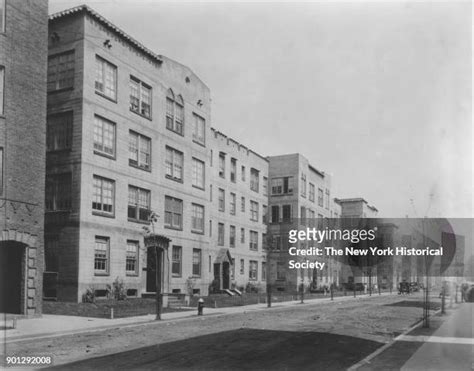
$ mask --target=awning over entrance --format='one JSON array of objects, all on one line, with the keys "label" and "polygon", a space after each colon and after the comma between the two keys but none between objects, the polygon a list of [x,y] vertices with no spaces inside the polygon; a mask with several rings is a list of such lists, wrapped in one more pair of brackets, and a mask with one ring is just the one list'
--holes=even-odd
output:
[{"label": "awning over entrance", "polygon": [[222,264],[223,262],[227,262],[230,264],[232,264],[232,260],[231,255],[229,249],[223,248],[222,247],[219,251],[215,261],[214,264]]}]

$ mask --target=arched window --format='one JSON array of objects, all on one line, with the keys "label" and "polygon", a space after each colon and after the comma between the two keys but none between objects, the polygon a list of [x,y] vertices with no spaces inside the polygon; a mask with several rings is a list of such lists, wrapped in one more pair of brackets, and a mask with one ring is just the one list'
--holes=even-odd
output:
[{"label": "arched window", "polygon": [[181,95],[175,96],[171,88],[167,91],[166,104],[166,125],[167,129],[171,130],[183,136],[184,122],[184,101]]}]

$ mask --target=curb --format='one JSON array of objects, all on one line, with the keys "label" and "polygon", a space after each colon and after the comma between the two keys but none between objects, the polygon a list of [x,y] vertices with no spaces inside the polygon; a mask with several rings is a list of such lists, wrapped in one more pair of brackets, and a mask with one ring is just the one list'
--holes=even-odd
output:
[{"label": "curb", "polygon": [[[33,335],[21,335],[10,338],[4,338],[0,339],[0,345],[11,343],[16,343],[34,340],[48,339],[65,336],[103,331],[107,329],[137,327],[145,325],[158,325],[173,322],[186,321],[200,319],[204,319],[208,317],[219,317],[237,314],[244,314],[248,312],[268,310],[279,310],[301,305],[300,301],[294,301],[290,302],[274,302],[270,308],[266,306],[245,308],[247,306],[242,306],[243,310],[239,311],[220,312],[209,313],[199,317],[195,314],[191,314],[186,316],[160,320],[162,321],[150,320],[146,320],[120,324],[111,324],[95,327],[64,331],[53,333],[41,333]],[[334,303],[338,301],[343,301],[367,299],[381,297],[389,295],[388,293],[382,293],[382,295],[362,295],[355,298],[351,296],[341,296],[335,297],[333,301],[329,298],[321,298],[307,299],[303,304],[309,305]],[[217,309],[235,308],[237,307],[226,307]]]}]

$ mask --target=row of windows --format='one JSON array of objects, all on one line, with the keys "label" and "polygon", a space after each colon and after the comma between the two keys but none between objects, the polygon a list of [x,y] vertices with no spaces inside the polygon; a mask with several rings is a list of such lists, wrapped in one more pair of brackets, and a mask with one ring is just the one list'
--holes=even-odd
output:
[{"label": "row of windows", "polygon": [[[249,260],[249,264],[248,275],[249,280],[254,281],[258,280],[258,261],[253,260]],[[266,262],[261,262],[261,280],[264,281],[266,280]],[[240,276],[245,274],[245,260],[240,258],[239,271]],[[236,266],[235,259],[232,259],[231,274],[231,279],[234,280],[236,273]]]},{"label": "row of windows", "polygon": [[[172,248],[172,256],[171,269],[173,277],[182,277],[182,258],[183,254],[182,251],[182,247],[174,245]],[[192,257],[192,277],[200,277],[202,269],[202,253],[200,249],[193,248]]]},{"label": "row of windows", "polygon": [[[259,192],[260,179],[259,170],[252,168],[250,170],[250,189],[255,192]],[[223,152],[219,152],[219,176],[224,179],[226,178],[226,154]],[[231,157],[230,162],[230,170],[229,177],[231,182],[236,183],[237,181],[237,159]],[[262,191],[265,196],[268,194],[268,181],[267,177],[263,176],[262,185]],[[241,181],[244,182],[246,181],[246,168],[243,164],[241,167]],[[211,152],[211,158],[212,156],[212,150]],[[211,162],[212,165],[212,159]]]},{"label": "row of windows", "polygon": [[[250,199],[250,220],[258,222],[259,220],[259,203]],[[219,187],[218,192],[218,210],[225,213],[226,205],[225,197],[226,198],[225,190]],[[229,211],[231,215],[236,215],[237,205],[237,197],[234,192],[230,192]],[[265,223],[267,222],[267,205],[262,205],[262,222]],[[240,200],[240,209],[243,214],[246,210],[246,199],[243,195]],[[211,202],[212,200],[212,184],[211,186]]]},{"label": "row of windows", "polygon": [[[70,149],[72,145],[72,111],[55,114],[48,117],[47,133],[47,147],[48,151],[54,151]],[[112,158],[116,157],[116,123],[95,114],[94,119],[93,143],[94,153],[106,156]],[[130,129],[129,134],[129,165],[135,167],[149,171],[151,171],[152,147],[151,139]],[[166,145],[165,168],[165,176],[170,179],[183,182],[184,154],[180,151]],[[199,159],[192,157],[192,185],[197,188],[204,189],[205,181],[205,163]]]},{"label": "row of windows", "polygon": [[[94,273],[97,275],[108,275],[110,272],[110,237],[97,236],[95,237],[94,258]],[[125,269],[127,275],[138,275],[139,271],[139,242],[137,241],[128,240],[126,248]]]},{"label": "row of windows", "polygon": [[[48,58],[48,77],[47,88],[48,92],[58,91],[66,89],[74,88],[75,61],[75,52],[73,50],[53,55]],[[117,67],[100,56],[96,56],[95,65],[96,71],[94,85],[96,93],[105,97],[117,103]],[[134,76],[130,75],[129,84],[129,107],[130,111],[151,120],[152,118],[152,87]],[[174,91],[168,89],[166,99],[166,110],[165,117],[167,129],[183,136],[185,124],[184,101],[181,95],[175,96]],[[201,145],[205,145],[205,119],[193,112],[192,133],[192,137],[193,141]]]},{"label": "row of windows", "polygon": [[[249,230],[249,249],[254,251],[258,250],[258,231]],[[224,223],[218,223],[218,246],[225,246],[225,227]],[[236,225],[229,225],[229,247],[236,247]],[[240,243],[245,245],[246,237],[246,233],[245,228],[240,228]],[[266,250],[266,234],[262,233],[262,248]],[[212,221],[211,223],[211,231],[212,229]]]}]

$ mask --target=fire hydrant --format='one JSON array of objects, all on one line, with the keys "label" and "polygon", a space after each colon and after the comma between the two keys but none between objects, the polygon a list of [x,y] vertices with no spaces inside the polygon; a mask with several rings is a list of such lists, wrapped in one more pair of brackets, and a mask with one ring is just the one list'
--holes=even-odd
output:
[{"label": "fire hydrant", "polygon": [[201,297],[198,301],[198,315],[203,315],[204,301]]}]

